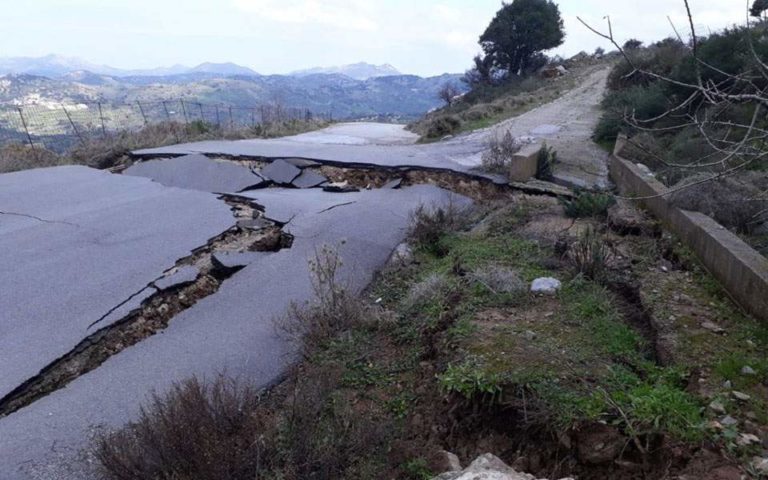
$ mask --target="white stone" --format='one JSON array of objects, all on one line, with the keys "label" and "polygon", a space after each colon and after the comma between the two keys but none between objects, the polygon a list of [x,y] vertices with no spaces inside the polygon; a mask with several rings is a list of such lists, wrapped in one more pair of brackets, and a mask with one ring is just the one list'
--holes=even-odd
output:
[{"label": "white stone", "polygon": [[548,277],[545,277],[536,279],[532,282],[531,291],[533,293],[537,293],[547,295],[555,295],[562,287],[562,283],[558,280],[554,278]]}]

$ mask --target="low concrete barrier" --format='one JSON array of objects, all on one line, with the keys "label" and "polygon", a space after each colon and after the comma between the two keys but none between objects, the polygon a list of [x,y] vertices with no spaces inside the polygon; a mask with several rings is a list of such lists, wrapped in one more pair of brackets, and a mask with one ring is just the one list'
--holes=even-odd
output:
[{"label": "low concrete barrier", "polygon": [[673,206],[668,200],[669,189],[657,180],[636,166],[633,162],[621,157],[621,152],[625,144],[625,139],[619,138],[612,156],[610,166],[610,176],[623,195],[639,197],[641,204],[662,222],[667,228],[678,236],[697,256],[710,273],[717,279],[735,301],[743,308],[757,318],[768,322],[768,259],[753,249],[738,237],[704,214],[683,210]]},{"label": "low concrete barrier", "polygon": [[540,144],[532,144],[522,148],[514,155],[510,167],[509,176],[512,181],[519,182],[525,182],[536,176],[538,165],[538,154],[542,147]]}]

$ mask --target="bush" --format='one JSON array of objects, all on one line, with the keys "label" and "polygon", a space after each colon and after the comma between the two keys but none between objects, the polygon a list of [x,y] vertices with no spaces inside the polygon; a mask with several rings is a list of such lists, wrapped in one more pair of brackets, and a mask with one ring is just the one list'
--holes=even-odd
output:
[{"label": "bush", "polygon": [[483,170],[489,172],[507,175],[508,174],[515,155],[520,149],[521,145],[513,135],[508,131],[500,138],[497,133],[491,136],[487,144],[487,150],[482,154],[481,161]]},{"label": "bush", "polygon": [[575,198],[564,201],[565,213],[568,218],[586,218],[590,217],[601,218],[606,218],[608,210],[615,202],[615,198],[612,194],[604,193],[578,192]]},{"label": "bush", "polygon": [[462,125],[461,121],[458,117],[451,115],[441,116],[429,120],[425,128],[426,132],[425,134],[427,138],[442,138],[449,135],[452,135],[459,131]]},{"label": "bush", "polygon": [[581,274],[588,279],[598,281],[604,281],[608,262],[612,256],[612,251],[599,234],[590,226],[583,232],[578,241],[571,245],[568,251],[568,258],[577,273]]},{"label": "bush", "polygon": [[502,293],[517,294],[528,292],[528,284],[522,279],[517,271],[503,266],[495,265],[492,265],[474,270],[471,275],[473,279],[488,289],[493,293],[498,294]]},{"label": "bush", "polygon": [[0,147],[0,173],[6,173],[23,170],[56,166],[67,164],[66,159],[47,149],[37,146],[34,149],[28,145],[18,144],[9,144],[4,146]]},{"label": "bush", "polygon": [[597,141],[615,140],[619,133],[629,129],[624,119],[626,115],[633,115],[640,120],[653,118],[665,112],[668,106],[668,100],[661,85],[656,84],[649,86],[635,86],[609,93],[602,102],[604,112],[595,129],[593,137]]},{"label": "bush", "polygon": [[435,273],[428,276],[420,282],[414,284],[403,301],[403,307],[409,311],[417,311],[423,309],[436,302],[442,302],[451,287],[450,283],[445,275]]},{"label": "bush", "polygon": [[209,387],[195,378],[174,386],[168,394],[162,397],[155,395],[148,408],[142,408],[138,421],[116,432],[101,436],[97,442],[96,455],[107,478],[116,480],[131,479],[216,480],[224,479],[243,480],[257,478],[269,465],[273,457],[273,449],[262,442],[261,435],[264,431],[264,422],[253,414],[262,399],[255,389],[220,378]]},{"label": "bush", "polygon": [[[765,173],[745,171],[738,175],[709,181],[688,187],[673,193],[670,198],[673,205],[683,209],[701,212],[711,217],[722,225],[741,233],[750,233],[768,219],[768,199],[765,193],[767,187]],[[699,182],[711,178],[711,174],[699,173],[683,180],[675,187],[681,187]]]},{"label": "bush", "polygon": [[336,251],[325,245],[310,262],[311,278],[315,298],[313,302],[302,305],[292,304],[286,317],[278,321],[280,328],[293,340],[298,343],[305,357],[309,356],[339,333],[360,325],[375,318],[374,312],[368,307],[342,283],[340,277],[341,259]]},{"label": "bush", "polygon": [[451,200],[445,207],[428,207],[421,205],[411,213],[411,218],[408,236],[412,244],[441,257],[445,252],[440,242],[445,235],[451,232],[461,230],[469,225],[471,212],[469,208],[460,207],[455,201]]},{"label": "bush", "polygon": [[553,148],[547,147],[545,143],[537,154],[537,171],[535,177],[540,180],[548,181],[553,178],[553,167],[557,162],[557,153]]}]

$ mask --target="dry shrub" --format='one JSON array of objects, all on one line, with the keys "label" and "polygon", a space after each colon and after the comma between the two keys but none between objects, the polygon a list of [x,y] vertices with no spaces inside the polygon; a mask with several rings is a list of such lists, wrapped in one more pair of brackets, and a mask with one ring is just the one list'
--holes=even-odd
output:
[{"label": "dry shrub", "polygon": [[411,213],[410,225],[408,235],[411,244],[437,255],[441,256],[445,253],[444,248],[440,245],[440,241],[446,234],[467,228],[471,224],[472,208],[460,206],[455,198],[451,197],[445,206],[435,206],[429,207],[422,204]]},{"label": "dry shrub", "polygon": [[418,310],[425,306],[442,299],[447,294],[451,287],[449,280],[445,275],[437,273],[433,273],[420,282],[413,284],[407,295],[403,300],[403,305],[406,310],[413,311]]},{"label": "dry shrub", "polygon": [[605,280],[608,264],[613,255],[611,248],[594,228],[590,226],[583,232],[578,240],[568,248],[568,259],[576,272],[591,280],[600,281]]},{"label": "dry shrub", "polygon": [[50,150],[37,146],[33,148],[27,145],[19,144],[9,144],[4,146],[0,147],[0,173],[6,173],[30,169],[57,166],[67,164],[66,160]]},{"label": "dry shrub", "polygon": [[528,292],[528,284],[521,278],[518,272],[510,268],[498,265],[489,265],[472,271],[472,278],[487,288],[492,292],[497,294],[501,293],[516,294]]},{"label": "dry shrub", "polygon": [[88,139],[71,150],[69,156],[72,162],[102,169],[121,165],[128,161],[128,154],[133,150],[158,147],[182,143],[206,140],[223,139],[265,138],[297,134],[325,126],[326,122],[317,120],[303,121],[294,121],[274,122],[254,127],[230,129],[199,121],[184,124],[176,122],[163,122],[149,125],[137,131],[124,131],[98,138]]},{"label": "dry shrub", "polygon": [[287,315],[278,321],[278,326],[292,340],[298,344],[305,357],[309,357],[315,351],[341,332],[362,324],[375,321],[377,314],[358,297],[349,291],[349,287],[340,280],[341,258],[335,250],[325,245],[315,255],[310,264],[312,286],[315,296],[314,301],[303,304],[292,304]]},{"label": "dry shrub", "polygon": [[506,132],[503,136],[494,135],[488,140],[487,149],[483,154],[481,160],[483,169],[493,173],[508,174],[515,155],[520,149],[522,145],[510,132]]},{"label": "dry shrub", "polygon": [[688,185],[693,185],[679,190],[670,196],[672,204],[683,209],[701,212],[711,217],[725,227],[735,230],[740,233],[751,233],[757,228],[768,220],[768,175],[764,172],[742,172],[738,175],[709,181],[695,185],[691,184],[710,178],[710,174],[702,173],[691,176],[680,182],[676,187]]},{"label": "dry shrub", "polygon": [[155,396],[148,407],[142,408],[139,420],[114,433],[104,435],[97,442],[96,455],[107,478],[117,480],[137,480],[141,479],[174,480],[251,480],[268,469],[273,458],[274,446],[266,445],[262,438],[266,422],[254,414],[261,401],[259,393],[250,386],[244,386],[220,377],[215,383],[206,386],[195,378],[178,384],[165,396]]}]

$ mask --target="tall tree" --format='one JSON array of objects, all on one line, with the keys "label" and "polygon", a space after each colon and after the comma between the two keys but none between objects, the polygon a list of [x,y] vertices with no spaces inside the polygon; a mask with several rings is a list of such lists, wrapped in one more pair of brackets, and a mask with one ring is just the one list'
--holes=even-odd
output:
[{"label": "tall tree", "polygon": [[768,0],[755,0],[750,10],[750,15],[757,17],[761,17],[768,9]]},{"label": "tall tree", "polygon": [[486,56],[491,59],[495,68],[517,75],[526,71],[531,65],[531,61],[544,51],[557,47],[563,43],[565,35],[559,8],[552,0],[513,0],[511,4],[504,4],[481,37],[480,44]]}]

